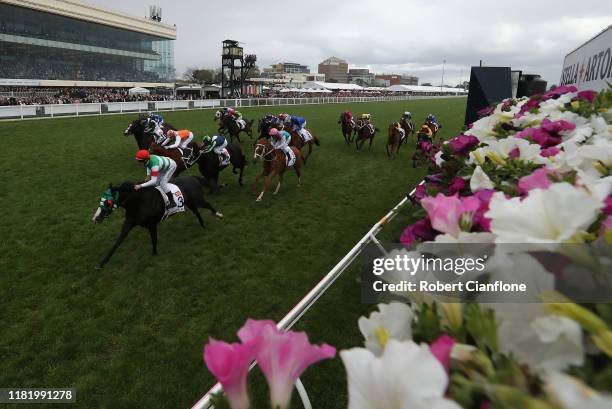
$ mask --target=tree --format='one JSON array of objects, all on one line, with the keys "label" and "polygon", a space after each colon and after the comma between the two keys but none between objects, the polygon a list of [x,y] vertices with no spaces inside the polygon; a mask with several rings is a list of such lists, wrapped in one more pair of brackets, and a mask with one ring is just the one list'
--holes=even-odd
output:
[{"label": "tree", "polygon": [[259,67],[256,65],[248,71],[245,77],[245,79],[254,78],[259,78],[261,74]]},{"label": "tree", "polygon": [[200,84],[213,82],[215,78],[215,71],[211,69],[207,69],[195,67],[190,67],[185,71],[184,77],[186,80]]}]

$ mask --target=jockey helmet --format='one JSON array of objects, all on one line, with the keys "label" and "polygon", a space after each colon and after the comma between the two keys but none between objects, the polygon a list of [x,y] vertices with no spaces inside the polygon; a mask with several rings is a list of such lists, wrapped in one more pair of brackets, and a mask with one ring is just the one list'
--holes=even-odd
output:
[{"label": "jockey helmet", "polygon": [[278,118],[282,120],[285,120],[288,116],[288,114],[284,113],[282,113],[278,115]]},{"label": "jockey helmet", "polygon": [[277,136],[279,132],[278,131],[276,128],[271,128],[268,133],[269,133],[269,135],[273,137]]},{"label": "jockey helmet", "polygon": [[143,149],[136,152],[135,159],[141,161],[149,160],[150,158],[150,154],[148,150]]},{"label": "jockey helmet", "polygon": [[410,118],[412,116],[411,112],[407,111],[405,113],[404,111],[404,116]]},{"label": "jockey helmet", "polygon": [[210,136],[206,135],[207,136],[204,136],[202,141],[204,145],[210,145],[213,141],[213,140]]}]

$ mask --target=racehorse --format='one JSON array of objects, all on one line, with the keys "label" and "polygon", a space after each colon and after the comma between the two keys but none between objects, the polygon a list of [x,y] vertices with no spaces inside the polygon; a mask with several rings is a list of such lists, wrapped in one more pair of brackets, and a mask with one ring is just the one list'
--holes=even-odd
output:
[{"label": "racehorse", "polygon": [[220,124],[218,130],[219,134],[223,134],[226,130],[230,137],[230,142],[233,142],[233,138],[237,138],[238,142],[241,143],[239,135],[242,132],[246,133],[251,139],[253,132],[253,126],[254,120],[250,120],[250,121],[245,118],[243,120],[245,124],[244,128],[240,128],[240,127],[236,121],[224,114],[221,110],[216,110],[214,117],[214,121],[219,120]]},{"label": "racehorse", "polygon": [[301,152],[302,148],[306,145],[308,145],[308,152],[304,158],[303,156],[303,162],[305,166],[307,161],[313,150],[312,145],[315,144],[320,147],[320,141],[313,132],[308,129],[306,129],[310,134],[312,138],[307,142],[305,142],[301,135],[298,132],[288,128],[288,132],[289,132],[291,136],[291,140],[289,145],[297,148]]},{"label": "racehorse", "polygon": [[407,143],[408,139],[409,136],[415,134],[415,127],[413,122],[405,117],[401,117],[400,124],[402,128],[405,132],[405,136],[404,143]]},{"label": "racehorse", "polygon": [[[185,161],[181,149],[167,149],[156,144],[151,145],[150,152],[156,155],[169,157],[176,162],[177,168],[174,173],[177,177],[182,172],[196,163],[202,175],[208,183],[211,193],[220,187],[218,181],[220,172],[229,165],[221,165],[217,154],[211,153],[200,154],[204,145],[200,142],[194,143],[197,159],[192,163]],[[230,163],[233,167],[232,173],[236,173],[236,169],[240,170],[239,177],[239,184],[243,186],[243,174],[246,163],[246,158],[239,144],[233,143],[229,143],[226,147],[230,156]]]},{"label": "racehorse", "polygon": [[393,122],[395,123],[390,124],[388,130],[388,139],[386,149],[389,158],[394,151],[394,149],[396,154],[399,154],[399,150],[401,146],[402,140],[402,135],[406,140],[405,132],[401,126],[398,122]]},{"label": "racehorse", "polygon": [[[144,115],[140,115],[137,119],[133,120],[124,131],[124,137],[133,134],[137,143],[139,149],[148,149],[155,139],[153,132],[155,129],[155,124],[153,120]],[[165,134],[169,130],[178,130],[167,122],[163,122],[162,129]]]},{"label": "racehorse", "polygon": [[280,130],[284,128],[283,124],[275,115],[268,114],[260,119],[258,123],[258,128],[259,138],[268,139],[270,138],[269,134],[269,130],[274,127]]},{"label": "racehorse", "polygon": [[[262,138],[256,142],[254,153],[254,161],[263,160],[263,169],[261,173],[257,175],[252,190],[256,193],[258,183],[262,176],[266,176],[263,189],[255,201],[261,201],[265,193],[269,188],[274,177],[278,175],[278,184],[273,194],[277,194],[283,180],[283,173],[288,169],[285,153],[272,147],[271,143],[267,140]],[[300,151],[295,147],[291,147],[296,159],[293,166],[298,178],[298,186],[301,186],[301,176],[300,171],[302,163],[302,159]]]},{"label": "racehorse", "polygon": [[[110,185],[101,198],[100,204],[92,220],[97,223],[101,223],[112,214],[115,208],[122,207],[126,209],[125,218],[120,233],[111,249],[96,267],[96,269],[102,269],[132,229],[136,226],[140,226],[149,230],[152,244],[152,254],[157,255],[157,226],[164,216],[165,210],[165,202],[157,188],[149,187],[134,191],[134,184],[126,181],[117,187]],[[205,227],[198,208],[207,208],[216,216],[222,218],[223,214],[219,212],[204,198],[203,185],[205,181],[198,177],[181,177],[172,180],[172,183],[179,187],[182,193],[185,207],[192,211],[197,218],[200,225]]]},{"label": "racehorse", "polygon": [[432,132],[432,140],[436,136],[438,131],[440,130],[442,126],[441,125],[431,121],[427,120],[424,124],[430,128]]},{"label": "racehorse", "polygon": [[355,122],[349,118],[349,112],[343,112],[340,116],[338,123],[341,124],[342,133],[346,143],[348,145],[353,141],[355,125]]},{"label": "racehorse", "polygon": [[433,133],[431,129],[428,125],[423,124],[417,133],[417,140],[415,153],[412,155],[413,168],[417,167],[418,162],[430,159],[431,153],[433,146]]},{"label": "racehorse", "polygon": [[356,147],[357,151],[360,151],[365,141],[369,139],[369,150],[371,150],[372,143],[376,132],[380,130],[373,125],[374,124],[369,124],[365,123],[361,120],[359,120],[355,129],[354,132],[357,135],[355,139]]}]

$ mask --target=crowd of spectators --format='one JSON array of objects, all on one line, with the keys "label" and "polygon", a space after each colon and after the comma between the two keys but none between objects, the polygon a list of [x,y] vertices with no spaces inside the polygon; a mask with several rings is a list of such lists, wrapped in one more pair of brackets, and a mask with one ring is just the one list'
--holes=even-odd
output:
[{"label": "crowd of spectators", "polygon": [[70,88],[60,89],[56,88],[26,87],[0,87],[0,106],[15,105],[67,104],[86,103],[121,102],[142,101],[146,100],[150,101],[171,100],[175,99],[174,95],[165,93],[137,94],[129,94],[127,89],[109,88]]}]

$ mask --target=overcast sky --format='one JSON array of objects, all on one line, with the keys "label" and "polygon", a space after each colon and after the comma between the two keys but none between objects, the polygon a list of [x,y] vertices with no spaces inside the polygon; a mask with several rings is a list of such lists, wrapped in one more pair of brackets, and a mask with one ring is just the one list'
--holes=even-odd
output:
[{"label": "overcast sky", "polygon": [[148,11],[148,5],[155,4],[163,8],[163,22],[176,24],[178,35],[175,48],[175,63],[178,76],[183,74],[187,67],[220,67],[221,40],[231,39],[243,42],[246,53],[256,53],[260,68],[282,61],[303,63],[310,66],[311,72],[316,72],[318,63],[329,56],[338,56],[348,61],[351,67],[366,67],[377,73],[403,73],[417,75],[422,82],[441,83],[442,61],[446,59],[444,83],[456,85],[460,79],[469,80],[469,67],[482,61],[489,66],[510,66],[523,72],[541,74],[550,83],[558,83],[563,59],[566,54],[612,23],[612,3],[608,0],[518,0],[510,1],[488,0],[360,0],[345,1],[325,0],[262,0],[201,1],[195,0],[83,0],[88,3],[143,17]]}]

